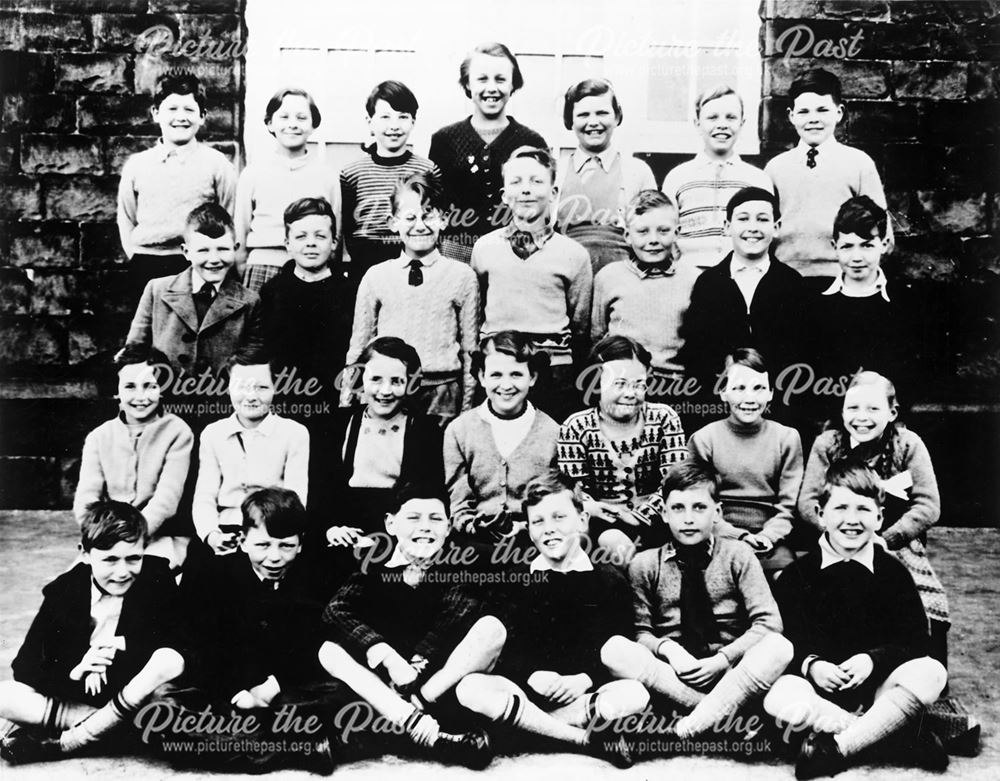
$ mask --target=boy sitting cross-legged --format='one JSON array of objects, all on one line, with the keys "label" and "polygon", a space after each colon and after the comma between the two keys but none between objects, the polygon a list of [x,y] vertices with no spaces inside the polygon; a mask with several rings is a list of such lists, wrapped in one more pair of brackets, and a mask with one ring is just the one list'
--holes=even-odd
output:
[{"label": "boy sitting cross-legged", "polygon": [[18,729],[0,742],[0,755],[12,764],[63,758],[99,742],[116,727],[130,719],[157,688],[182,674],[185,659],[171,646],[176,644],[175,583],[165,558],[143,556],[147,538],[147,524],[141,512],[125,502],[105,501],[92,504],[81,521],[81,561],[43,588],[44,600],[12,665],[14,680],[0,683],[0,716],[22,725],[37,725],[41,730]]},{"label": "boy sitting cross-legged", "polygon": [[385,519],[386,531],[394,540],[391,553],[375,548],[334,596],[322,615],[328,641],[321,645],[318,659],[329,674],[347,684],[381,717],[398,728],[433,758],[483,768],[493,758],[489,737],[480,730],[457,735],[442,730],[437,718],[427,713],[467,674],[492,668],[505,640],[505,629],[496,618],[481,615],[481,599],[454,564],[457,551],[447,543],[451,525],[444,486],[408,484],[397,489],[393,510]]},{"label": "boy sitting cross-legged", "polygon": [[607,564],[593,564],[581,542],[588,529],[582,494],[571,478],[559,474],[535,479],[526,487],[523,505],[529,536],[539,554],[522,571],[526,579],[510,586],[509,617],[510,638],[495,674],[468,674],[455,690],[461,704],[496,721],[569,744],[588,747],[622,768],[632,764],[623,738],[593,730],[596,723],[636,714],[648,704],[648,693],[635,680],[612,680],[602,661],[602,650],[613,636],[631,635],[632,618],[628,585],[619,569]]},{"label": "boy sitting cross-legged", "polygon": [[686,739],[704,732],[754,698],[764,694],[792,659],[792,645],[782,636],[780,616],[761,567],[749,545],[717,536],[714,529],[721,516],[718,476],[711,466],[697,461],[687,461],[672,468],[663,482],[664,515],[673,539],[661,548],[638,553],[628,566],[634,599],[636,643],[617,637],[604,652],[605,661],[615,676],[635,679],[690,712],[672,726],[677,737]]},{"label": "boy sitting cross-legged", "polygon": [[[345,701],[319,665],[316,654],[321,642],[320,617],[330,594],[315,572],[300,559],[307,520],[306,512],[297,494],[288,488],[268,487],[252,492],[241,504],[243,534],[238,554],[213,559],[209,566],[186,573],[181,585],[182,603],[193,627],[197,653],[185,688],[174,692],[171,703],[192,715],[207,709],[217,719],[241,720],[253,714],[256,723],[247,722],[234,734],[217,735],[213,728],[194,727],[169,745],[170,727],[160,733],[171,761],[233,771],[260,772],[281,767],[301,767],[325,774],[333,770],[329,743],[318,729],[295,737],[310,741],[308,748],[284,746],[277,714],[294,709],[298,718],[319,720],[323,710],[332,710]],[[212,748],[194,753],[178,750],[181,739]],[[236,751],[226,744],[237,738],[245,745]]]},{"label": "boy sitting cross-legged", "polygon": [[800,780],[837,774],[848,766],[860,751],[901,730],[912,730],[904,738],[908,759],[927,769],[945,770],[949,759],[936,736],[919,726],[924,709],[935,702],[947,682],[947,672],[939,662],[927,656],[929,639],[927,619],[913,581],[905,567],[874,542],[881,523],[884,493],[876,474],[866,467],[841,463],[831,466],[817,508],[824,531],[818,549],[789,566],[775,584],[775,593],[795,654],[787,674],[778,679],[763,703],[768,713],[791,728],[814,730],[802,745],[795,771]]}]

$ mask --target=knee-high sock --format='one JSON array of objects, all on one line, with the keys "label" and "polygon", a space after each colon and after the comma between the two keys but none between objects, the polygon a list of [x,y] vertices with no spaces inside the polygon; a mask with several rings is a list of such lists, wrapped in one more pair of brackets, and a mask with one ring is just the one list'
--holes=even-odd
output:
[{"label": "knee-high sock", "polygon": [[708,694],[698,703],[690,714],[678,721],[675,731],[679,737],[689,737],[705,731],[717,721],[733,713],[741,706],[756,696],[764,694],[780,673],[780,669],[772,675],[768,674],[771,670],[762,670],[756,660],[749,652],[735,668],[728,671]]},{"label": "knee-high sock", "polygon": [[649,689],[666,696],[674,702],[686,708],[693,708],[704,698],[705,694],[684,683],[669,664],[649,654],[641,666],[637,667],[635,678]]},{"label": "knee-high sock", "polygon": [[46,705],[43,725],[48,728],[61,731],[71,728],[94,713],[97,709],[92,706],[76,702],[46,697]]},{"label": "knee-high sock", "polygon": [[521,691],[497,695],[504,697],[501,707],[497,709],[496,714],[483,714],[492,717],[494,721],[558,740],[578,745],[586,745],[588,738],[587,733],[584,729],[562,722],[532,703]]},{"label": "knee-high sock", "polygon": [[648,695],[637,681],[613,681],[602,686],[597,691],[585,694],[566,706],[553,711],[550,715],[568,724],[585,728],[600,722],[609,722],[641,711],[648,703]]},{"label": "knee-high sock", "polygon": [[138,710],[139,704],[128,702],[124,696],[124,692],[119,692],[109,702],[76,725],[64,731],[59,739],[60,745],[64,753],[69,753],[97,741],[103,736]]},{"label": "knee-high sock", "polygon": [[855,754],[898,730],[909,721],[917,717],[924,709],[924,705],[913,693],[901,686],[894,686],[879,696],[868,710],[845,729],[834,737],[844,756]]}]

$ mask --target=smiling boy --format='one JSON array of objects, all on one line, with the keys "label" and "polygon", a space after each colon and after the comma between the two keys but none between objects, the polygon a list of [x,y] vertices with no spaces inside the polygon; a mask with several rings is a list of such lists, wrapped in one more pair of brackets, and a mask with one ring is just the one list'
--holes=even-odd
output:
[{"label": "smiling boy", "polygon": [[793,654],[791,645],[781,634],[781,619],[762,570],[749,546],[717,536],[714,529],[721,516],[717,475],[710,465],[689,460],[672,468],[663,482],[664,516],[673,539],[661,548],[637,553],[627,570],[632,586],[637,642],[620,638],[604,652],[605,660],[615,677],[636,679],[652,691],[660,693],[689,713],[672,725],[675,736],[687,738],[703,733],[756,697],[763,695],[786,667]]},{"label": "smiling boy", "polygon": [[738,191],[727,204],[725,228],[732,244],[732,252],[716,265],[702,273],[695,283],[681,329],[684,345],[680,352],[680,360],[688,374],[697,378],[705,391],[717,392],[718,373],[729,353],[741,347],[753,347],[764,355],[775,376],[800,356],[799,335],[802,329],[805,289],[800,274],[771,255],[771,246],[780,229],[782,216],[776,196],[767,190],[750,187]]},{"label": "smiling boy", "polygon": [[482,615],[480,595],[452,565],[447,542],[451,526],[444,487],[410,484],[401,486],[384,524],[394,543],[387,562],[365,562],[336,593],[323,614],[326,637],[318,656],[328,674],[344,682],[376,711],[432,759],[483,768],[493,757],[488,735],[480,729],[458,735],[444,731],[435,715],[438,701],[467,674],[491,668],[500,652],[506,634],[498,619]]},{"label": "smiling boy", "polygon": [[41,729],[12,731],[0,743],[0,755],[11,764],[57,759],[91,747],[132,717],[157,688],[182,674],[185,659],[175,650],[179,621],[176,611],[175,584],[165,560],[157,557],[143,558],[147,535],[146,521],[137,509],[123,502],[103,501],[90,505],[81,521],[81,561],[44,587],[44,600],[12,665],[14,680],[0,683],[0,717]]},{"label": "smiling boy", "polygon": [[661,190],[679,206],[678,246],[681,258],[686,264],[699,268],[708,268],[717,263],[728,251],[728,233],[725,227],[727,202],[736,192],[745,187],[756,187],[773,192],[771,178],[758,168],[742,160],[734,150],[745,121],[743,101],[733,88],[727,85],[719,85],[702,92],[696,100],[694,124],[704,148],[694,158],[669,170]]},{"label": "smiling boy", "polygon": [[235,169],[222,153],[197,141],[196,137],[205,120],[205,99],[199,80],[190,73],[171,71],[159,79],[153,101],[152,119],[160,127],[161,139],[151,149],[131,155],[123,166],[118,192],[117,221],[122,247],[128,259],[130,301],[136,300],[149,280],[178,273],[184,270],[187,262],[180,252],[182,237],[185,231],[184,216],[203,203],[217,202],[228,212],[232,212],[237,180]]},{"label": "smiling boy", "polygon": [[[839,143],[833,134],[844,115],[840,81],[834,74],[822,69],[813,69],[797,77],[788,90],[792,103],[788,116],[800,139],[796,147],[778,155],[766,165],[765,171],[772,179],[783,206],[784,222],[775,255],[805,277],[819,277],[820,291],[837,271],[837,258],[830,241],[830,227],[837,210],[844,201],[855,196],[867,195],[884,209],[886,200],[880,176],[871,158],[861,150]],[[891,242],[891,228],[887,234]]]},{"label": "smiling boy", "polygon": [[934,703],[947,682],[947,672],[939,662],[926,656],[929,642],[927,619],[917,591],[907,569],[876,543],[876,534],[881,527],[884,493],[877,475],[866,467],[842,463],[831,466],[816,508],[823,530],[818,549],[790,565],[776,582],[775,592],[787,634],[796,650],[787,675],[780,677],[763,702],[768,713],[795,730],[814,730],[802,745],[795,770],[798,780],[833,775],[846,768],[860,751],[904,729],[906,761],[939,772],[947,767],[948,757],[936,736],[919,723],[925,708]]},{"label": "smiling boy", "polygon": [[218,204],[206,203],[189,213],[185,222],[183,252],[191,267],[176,276],[152,280],[146,284],[130,327],[126,342],[154,348],[165,354],[173,368],[181,374],[198,377],[206,373],[217,376],[234,355],[246,356],[258,352],[262,341],[259,298],[255,293],[246,289],[230,272],[235,262],[235,242],[232,222],[227,212]]}]

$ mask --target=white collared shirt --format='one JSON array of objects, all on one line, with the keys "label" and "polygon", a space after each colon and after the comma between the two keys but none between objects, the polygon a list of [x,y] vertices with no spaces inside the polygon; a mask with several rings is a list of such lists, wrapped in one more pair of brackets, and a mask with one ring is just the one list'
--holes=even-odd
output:
[{"label": "white collared shirt", "polygon": [[529,572],[555,571],[562,572],[589,572],[594,570],[593,565],[587,553],[582,547],[578,547],[576,551],[564,566],[557,570],[549,559],[540,553],[531,562],[529,568]]},{"label": "white collared shirt", "polygon": [[876,276],[871,286],[867,287],[860,292],[852,292],[845,288],[843,272],[837,276],[829,287],[823,291],[822,295],[833,295],[840,293],[848,297],[856,297],[860,298],[872,296],[878,294],[888,303],[890,299],[887,292],[887,286],[888,282],[883,270],[880,266],[876,272]]},{"label": "white collared shirt", "polygon": [[572,154],[572,164],[573,170],[579,173],[585,168],[590,161],[596,159],[596,164],[600,166],[605,172],[609,172],[615,160],[621,154],[612,147],[610,147],[599,153],[590,152],[581,148],[577,148]]},{"label": "white collared shirt", "polygon": [[[206,283],[204,279],[192,265],[191,271],[192,273],[192,293],[199,293]],[[221,282],[211,282],[213,290],[213,296],[217,296],[220,292],[221,286]]]},{"label": "white collared shirt", "polygon": [[737,285],[745,301],[748,313],[749,312],[755,292],[761,280],[770,268],[770,260],[767,256],[761,261],[748,263],[734,255],[731,262],[731,277]]},{"label": "white collared shirt", "polygon": [[397,264],[401,269],[409,270],[411,261],[418,260],[423,268],[428,268],[432,266],[442,257],[437,249],[435,249],[427,255],[422,258],[412,258],[403,251],[397,259]]},{"label": "white collared shirt", "polygon": [[90,638],[90,646],[108,646],[117,645],[115,638],[123,604],[123,597],[111,595],[104,592],[92,580],[91,585],[90,613],[94,626]]},{"label": "white collared shirt", "polygon": [[866,567],[870,572],[874,573],[874,555],[875,545],[874,540],[870,540],[865,546],[851,557],[845,557],[834,550],[828,539],[827,534],[823,533],[818,541],[821,552],[821,560],[820,569],[824,569],[837,563],[855,561]]}]

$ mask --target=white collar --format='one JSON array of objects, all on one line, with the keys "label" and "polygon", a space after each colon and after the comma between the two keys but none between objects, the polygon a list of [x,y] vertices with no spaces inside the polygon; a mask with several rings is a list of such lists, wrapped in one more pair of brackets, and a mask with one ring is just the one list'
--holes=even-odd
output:
[{"label": "white collar", "polygon": [[[677,544],[669,539],[661,548],[662,557],[663,561],[668,561],[677,556]],[[716,546],[716,537],[714,529],[708,541],[708,551],[710,559],[714,555],[714,551]]]},{"label": "white collar", "polygon": [[555,570],[552,562],[540,553],[532,560],[529,566],[529,572],[553,571],[564,572],[588,572],[593,571],[594,567],[587,553],[582,547],[578,547],[575,553],[566,565],[559,570]]},{"label": "white collar", "polygon": [[826,532],[819,539],[819,545],[821,552],[821,560],[820,569],[824,569],[837,563],[854,561],[866,567],[870,572],[874,573],[874,560],[875,542],[871,540],[859,551],[851,557],[846,557],[835,551],[829,541]]},{"label": "white collar", "polygon": [[199,145],[198,139],[193,139],[187,143],[182,145],[166,145],[160,137],[155,148],[159,161],[163,162],[172,157],[182,160],[192,155]]},{"label": "white collar", "polygon": [[736,273],[740,271],[756,271],[762,276],[768,272],[770,265],[770,257],[768,256],[761,261],[747,262],[744,258],[739,258],[734,254],[732,258],[731,267],[731,277],[735,278]]},{"label": "white collar", "polygon": [[412,258],[403,251],[396,261],[397,265],[403,269],[408,269],[412,260],[419,260],[422,266],[426,268],[432,266],[442,257],[436,248],[432,252],[422,258]]},{"label": "white collar", "polygon": [[483,401],[476,409],[481,418],[487,423],[500,425],[513,424],[526,419],[533,421],[535,414],[535,409],[529,400],[527,401],[525,410],[519,417],[511,419],[502,418],[494,414],[489,407],[488,401]]},{"label": "white collar", "polygon": [[818,153],[831,150],[832,148],[840,145],[832,133],[830,137],[819,145],[813,146],[800,139],[796,147],[796,149],[804,158],[810,149],[816,149]]},{"label": "white collar", "polygon": [[713,167],[724,165],[733,165],[742,161],[741,157],[735,153],[726,158],[721,160],[717,158],[710,156],[703,150],[695,155],[693,161],[702,165]]},{"label": "white collar", "polygon": [[611,166],[620,153],[612,146],[610,146],[602,152],[598,153],[589,152],[579,147],[573,152],[572,157],[573,170],[578,173],[591,158],[597,157],[604,172],[610,171]]},{"label": "white collar", "polygon": [[267,437],[272,434],[277,423],[278,416],[273,412],[269,412],[267,416],[259,423],[257,427],[251,429],[245,428],[239,420],[237,415],[234,411],[226,420],[228,425],[224,426],[226,436],[230,437],[243,434],[256,435]]},{"label": "white collar", "polygon": [[[206,283],[206,281],[193,266],[191,266],[192,280],[192,292],[196,293],[200,291]],[[214,282],[212,283],[207,283],[212,285],[215,295],[219,294],[222,282]]]},{"label": "white collar", "polygon": [[822,295],[832,295],[840,293],[848,297],[859,298],[867,297],[878,294],[887,302],[891,302],[887,292],[887,286],[888,282],[883,270],[880,266],[877,270],[875,280],[868,292],[856,294],[846,292],[844,285],[844,277],[843,273],[837,276],[829,287],[823,291]]}]

